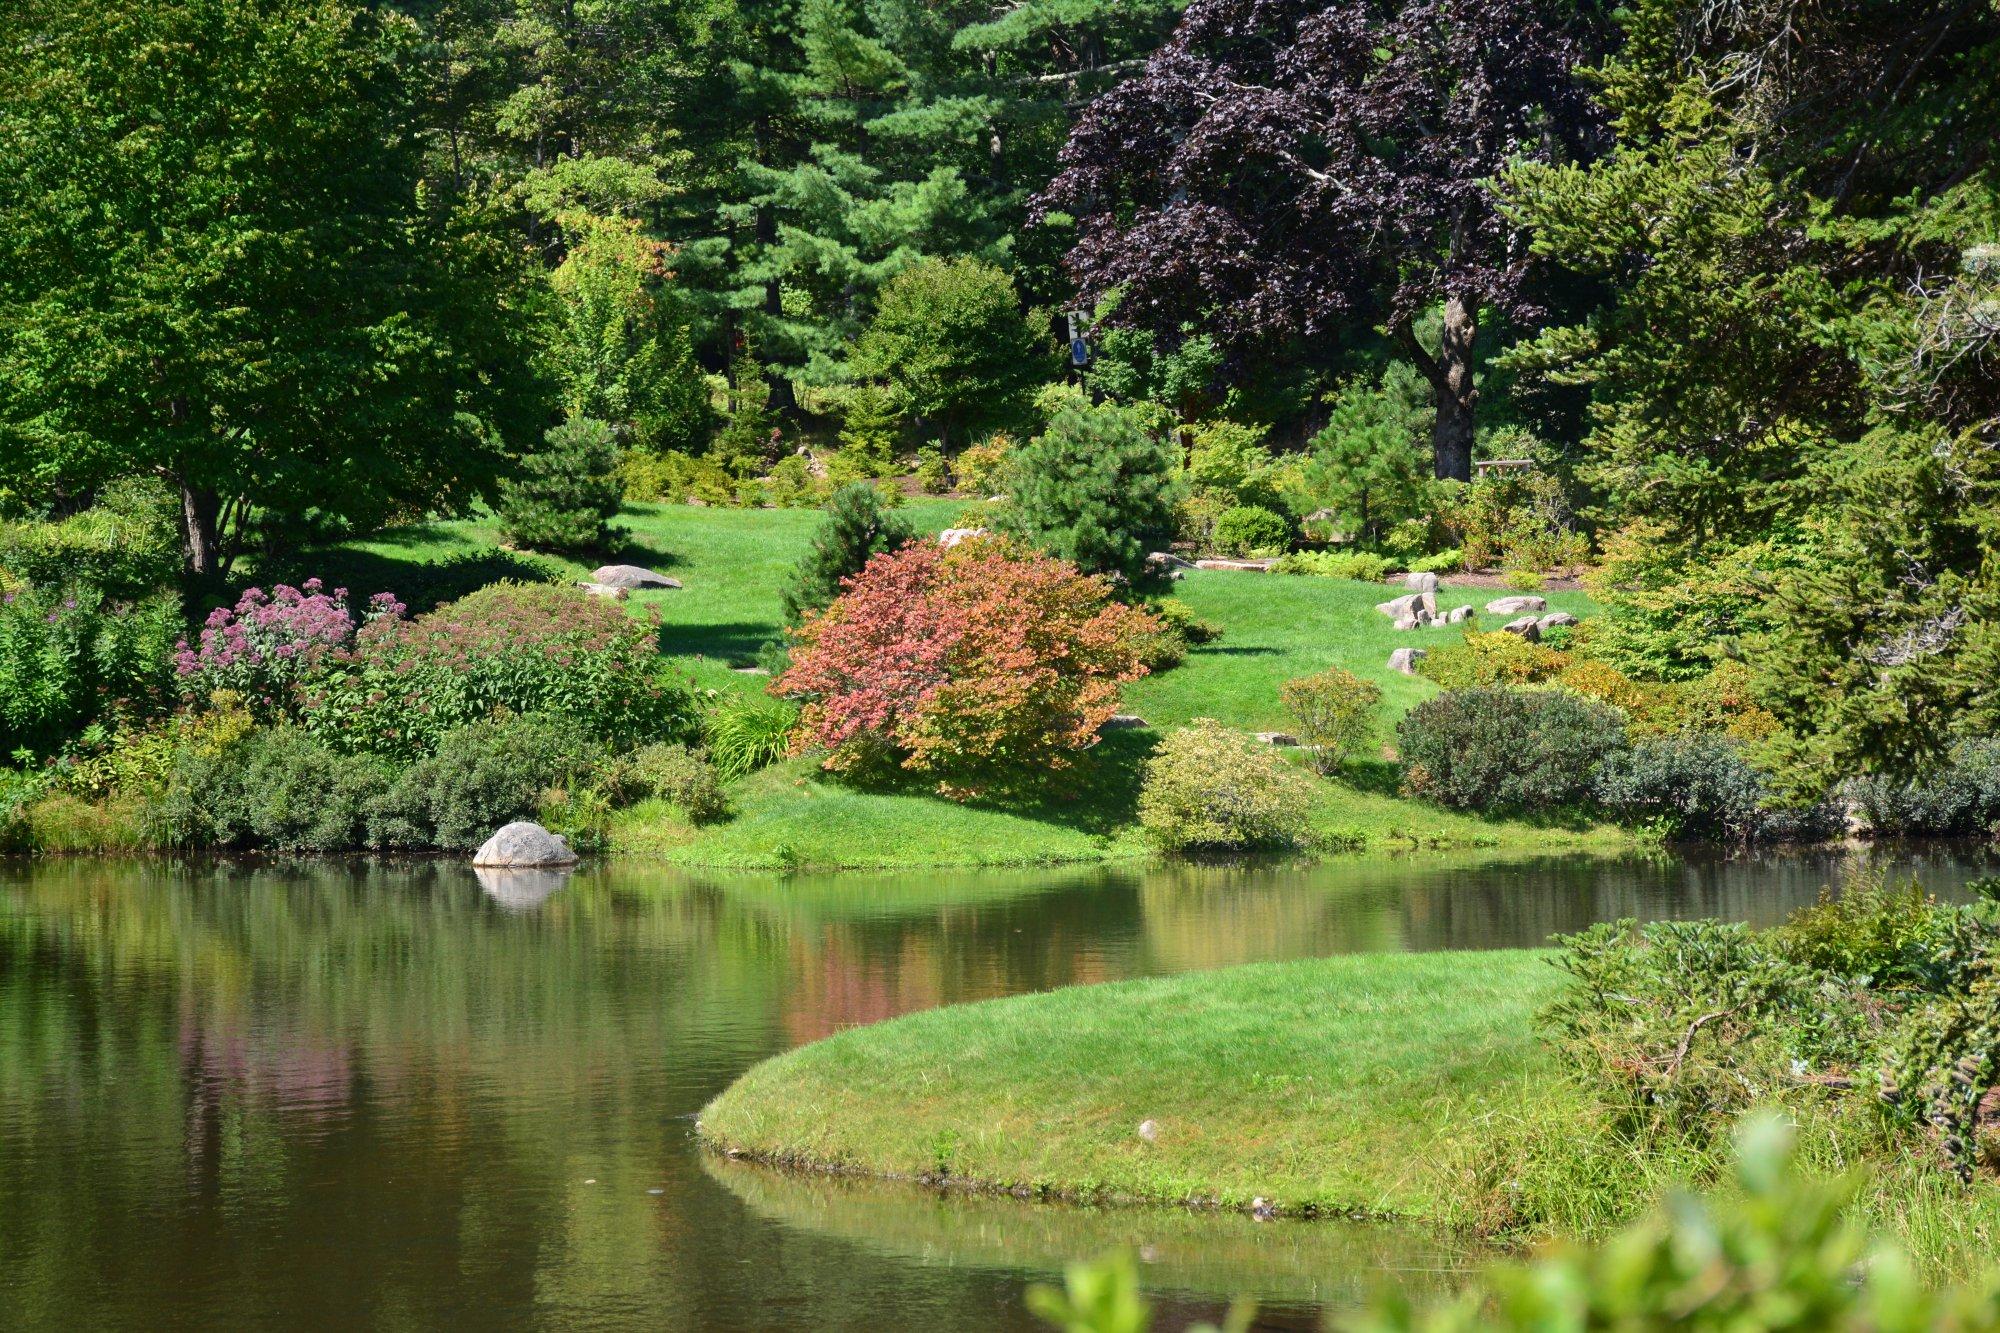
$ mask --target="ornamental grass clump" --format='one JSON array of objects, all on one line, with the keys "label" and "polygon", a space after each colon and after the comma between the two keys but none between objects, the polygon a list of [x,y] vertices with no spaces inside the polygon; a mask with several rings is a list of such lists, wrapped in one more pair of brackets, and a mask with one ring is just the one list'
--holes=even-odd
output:
[{"label": "ornamental grass clump", "polygon": [[1113,600],[1108,582],[1001,538],[977,538],[948,549],[922,542],[872,558],[826,611],[808,617],[798,633],[790,667],[771,685],[772,692],[801,701],[800,737],[825,750],[828,770],[852,773],[887,764],[935,778],[954,795],[1018,784],[1069,766],[1117,710],[1120,685],[1145,673],[1143,650],[1161,628],[1153,616]]},{"label": "ornamental grass clump", "polygon": [[1155,843],[1172,850],[1237,850],[1294,848],[1309,840],[1309,816],[1316,796],[1312,781],[1285,762],[1276,751],[1211,719],[1197,719],[1193,726],[1169,734],[1145,765],[1139,802],[1139,822]]}]

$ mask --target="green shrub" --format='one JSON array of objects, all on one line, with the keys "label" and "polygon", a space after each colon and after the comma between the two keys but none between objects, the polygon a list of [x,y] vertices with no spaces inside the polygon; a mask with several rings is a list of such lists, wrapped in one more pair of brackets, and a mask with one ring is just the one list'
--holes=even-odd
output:
[{"label": "green shrub", "polygon": [[1281,700],[1294,725],[1299,741],[1310,748],[1311,763],[1322,773],[1336,773],[1347,758],[1366,746],[1371,734],[1374,715],[1383,695],[1379,686],[1336,666],[1317,674],[1288,681],[1281,688]]},{"label": "green shrub", "polygon": [[1408,561],[1408,569],[1412,572],[1444,575],[1457,572],[1462,568],[1463,562],[1461,549],[1453,547]]},{"label": "green shrub", "polygon": [[800,711],[790,701],[731,698],[712,709],[703,720],[707,749],[717,769],[727,778],[738,778],[777,762],[789,754]]},{"label": "green shrub", "polygon": [[96,590],[112,601],[137,601],[174,585],[182,572],[177,499],[164,483],[148,476],[113,480],[102,489],[91,507],[61,520],[0,523],[0,592],[24,583],[47,589],[74,587]]},{"label": "green shrub", "polygon": [[905,410],[936,425],[942,445],[955,445],[966,432],[986,423],[1006,419],[1042,374],[1035,332],[1025,319],[1012,278],[996,266],[974,258],[942,259],[924,258],[895,275],[878,292],[874,315],[855,346],[851,362],[862,375],[891,385]]},{"label": "green shrub", "polygon": [[1312,784],[1272,748],[1210,719],[1197,719],[1191,727],[1170,734],[1146,762],[1139,801],[1139,821],[1152,840],[1169,849],[1246,849],[1295,847],[1307,842],[1309,817],[1316,796]]},{"label": "green shrub", "polygon": [[182,751],[148,814],[149,835],[161,845],[187,849],[222,850],[261,847],[285,851],[336,852],[366,847],[373,810],[392,785],[390,768],[372,757],[342,753],[302,730],[288,726],[250,732],[233,743],[217,747],[192,743]]},{"label": "green shrub", "polygon": [[1173,597],[1164,597],[1148,603],[1146,607],[1160,623],[1160,631],[1150,639],[1142,655],[1142,660],[1150,672],[1169,670],[1183,661],[1192,647],[1216,641],[1222,634],[1220,627],[1201,619],[1185,602]]},{"label": "green shrub", "polygon": [[434,753],[403,770],[390,789],[369,807],[369,842],[390,848],[462,850],[476,847],[505,822],[537,815],[547,790],[576,788],[593,770],[600,752],[575,719],[533,715],[473,723],[443,735]]},{"label": "green shrub", "polygon": [[885,507],[875,486],[854,483],[835,492],[827,507],[827,515],[813,538],[811,547],[780,596],[786,624],[797,627],[809,613],[824,610],[839,595],[841,581],[859,572],[872,555],[898,549],[915,537],[908,522]]},{"label": "green shrub", "polygon": [[622,806],[650,798],[664,800],[679,808],[691,823],[699,825],[720,821],[728,815],[728,802],[717,770],[704,753],[680,744],[665,743],[646,746],[606,764],[596,784],[613,805]]},{"label": "green shrub", "polygon": [[1882,836],[1958,836],[1991,834],[2000,823],[2000,742],[1981,738],[1957,744],[1946,762],[1918,778],[1864,777],[1846,783],[1842,792],[1873,833]]},{"label": "green shrub", "polygon": [[1269,452],[1261,442],[1265,430],[1226,420],[1213,420],[1194,429],[1187,469],[1187,482],[1195,492],[1217,497],[1223,508],[1248,505],[1275,510],[1283,507],[1276,483],[1277,472]]},{"label": "green shrub", "polygon": [[838,436],[840,451],[854,471],[852,479],[889,476],[894,468],[897,442],[901,431],[900,409],[894,395],[880,385],[863,382],[848,390],[842,403],[841,427]]},{"label": "green shrub", "polygon": [[1272,573],[1308,575],[1379,583],[1392,569],[1391,561],[1381,555],[1365,552],[1310,551],[1290,553],[1280,558],[1272,567]]},{"label": "green shrub", "polygon": [[1750,762],[1739,743],[1711,731],[1636,739],[1629,748],[1607,753],[1592,776],[1593,795],[1599,806],[1626,823],[1652,821],[1672,838],[1742,841],[1818,841],[1838,831],[1841,820],[1833,805],[1824,802],[1801,809],[1765,808],[1774,795],[1767,777]]},{"label": "green shrub", "polygon": [[1009,468],[1010,496],[994,525],[1088,573],[1114,575],[1136,582],[1147,576],[1146,554],[1167,544],[1175,531],[1180,488],[1176,450],[1147,432],[1136,412],[1113,405],[1091,406],[1072,403],[1059,409],[1044,432],[1016,451]]},{"label": "green shrub", "polygon": [[1404,785],[1410,793],[1449,807],[1486,811],[1537,811],[1580,807],[1591,796],[1591,774],[1597,763],[1625,743],[1621,714],[1599,703],[1561,691],[1478,688],[1450,691],[1420,704],[1398,724]]},{"label": "green shrub", "polygon": [[951,489],[949,471],[943,451],[934,446],[926,446],[917,451],[914,478],[920,491],[925,494],[944,494]]},{"label": "green shrub", "polygon": [[696,724],[693,700],[685,686],[660,681],[655,629],[626,615],[617,605],[564,586],[504,583],[491,585],[414,620],[380,617],[361,630],[353,658],[334,665],[315,686],[302,713],[303,724],[342,749],[367,750],[407,758],[428,754],[446,732],[500,714],[548,714],[576,718],[593,737],[619,748],[687,736]]},{"label": "green shrub", "polygon": [[623,498],[616,438],[610,425],[588,418],[574,418],[546,432],[542,446],[522,458],[517,475],[503,486],[499,509],[503,533],[515,544],[565,552],[585,552],[601,549],[612,535],[609,520],[617,514]]},{"label": "green shrub", "polygon": [[0,755],[24,749],[37,754],[53,753],[69,737],[123,705],[155,706],[171,697],[171,659],[180,625],[178,599],[163,593],[132,604],[112,602],[101,590],[79,585],[62,588],[27,587],[0,595]]},{"label": "green shrub", "polygon": [[796,508],[811,507],[820,503],[824,489],[822,481],[813,475],[808,459],[796,454],[788,454],[773,466],[765,485],[766,494],[771,502],[781,508]]},{"label": "green shrub", "polygon": [[1570,664],[1566,655],[1553,648],[1504,631],[1484,632],[1468,629],[1459,643],[1432,649],[1419,664],[1420,673],[1446,690],[1462,690],[1485,687],[1537,684],[1556,679]]},{"label": "green shrub", "polygon": [[1216,520],[1212,540],[1217,549],[1232,554],[1241,555],[1280,550],[1289,543],[1290,528],[1283,516],[1268,509],[1255,506],[1238,506],[1223,511]]},{"label": "green shrub", "polygon": [[1542,591],[1545,586],[1545,580],[1542,574],[1532,569],[1508,569],[1503,575],[1503,582],[1507,588],[1520,593],[1536,593]]},{"label": "green shrub", "polygon": [[961,489],[975,495],[988,495],[1001,483],[1014,447],[1014,441],[1004,432],[997,432],[983,441],[966,447],[955,460],[955,468]]}]

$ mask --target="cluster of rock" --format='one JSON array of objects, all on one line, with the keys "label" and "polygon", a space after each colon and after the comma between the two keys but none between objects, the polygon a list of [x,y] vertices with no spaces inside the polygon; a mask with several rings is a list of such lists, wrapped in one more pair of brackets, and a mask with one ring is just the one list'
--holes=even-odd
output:
[{"label": "cluster of rock", "polygon": [[601,566],[593,571],[589,579],[579,581],[576,585],[590,595],[625,601],[633,588],[680,589],[683,585],[677,580],[641,566],[626,564]]},{"label": "cluster of rock", "polygon": [[938,536],[939,545],[947,549],[952,548],[965,541],[989,535],[989,529],[982,527],[970,527],[968,528],[951,528],[941,531]]},{"label": "cluster of rock", "polygon": [[[1471,605],[1462,605],[1440,613],[1437,600],[1438,580],[1434,573],[1410,573],[1405,576],[1404,586],[1412,591],[1377,605],[1376,610],[1390,617],[1398,631],[1471,622],[1476,613]],[[1565,612],[1548,612],[1546,598],[1524,594],[1496,598],[1485,605],[1488,614],[1515,616],[1500,628],[1535,643],[1550,629],[1577,624],[1577,618]],[[1405,675],[1417,675],[1417,663],[1427,655],[1424,648],[1408,647],[1393,650],[1386,665]]]},{"label": "cluster of rock", "polygon": [[1473,618],[1475,612],[1473,606],[1465,605],[1441,612],[1437,602],[1438,578],[1434,573],[1412,573],[1405,576],[1404,586],[1412,591],[1386,602],[1378,604],[1376,609],[1391,618],[1397,630],[1410,630],[1423,627],[1458,624]]}]

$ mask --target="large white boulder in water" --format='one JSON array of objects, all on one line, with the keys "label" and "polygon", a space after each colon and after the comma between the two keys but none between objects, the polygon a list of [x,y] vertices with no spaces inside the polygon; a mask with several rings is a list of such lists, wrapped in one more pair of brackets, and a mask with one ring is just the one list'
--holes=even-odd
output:
[{"label": "large white boulder in water", "polygon": [[475,853],[472,864],[476,867],[539,867],[573,865],[579,859],[562,838],[531,821],[514,821],[497,830]]}]

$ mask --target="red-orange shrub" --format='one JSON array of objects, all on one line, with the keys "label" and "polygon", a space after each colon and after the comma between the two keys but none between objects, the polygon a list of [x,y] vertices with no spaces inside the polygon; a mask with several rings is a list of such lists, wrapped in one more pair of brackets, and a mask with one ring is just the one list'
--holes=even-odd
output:
[{"label": "red-orange shrub", "polygon": [[800,735],[830,752],[825,767],[841,772],[883,756],[961,790],[1065,767],[1070,754],[1094,744],[1099,729],[1116,711],[1121,683],[1145,674],[1140,654],[1161,628],[1153,616],[1113,601],[1109,584],[1062,561],[995,538],[981,538],[946,549],[924,541],[872,558],[826,611],[807,620],[798,635],[790,666],[771,689],[804,701]]}]

